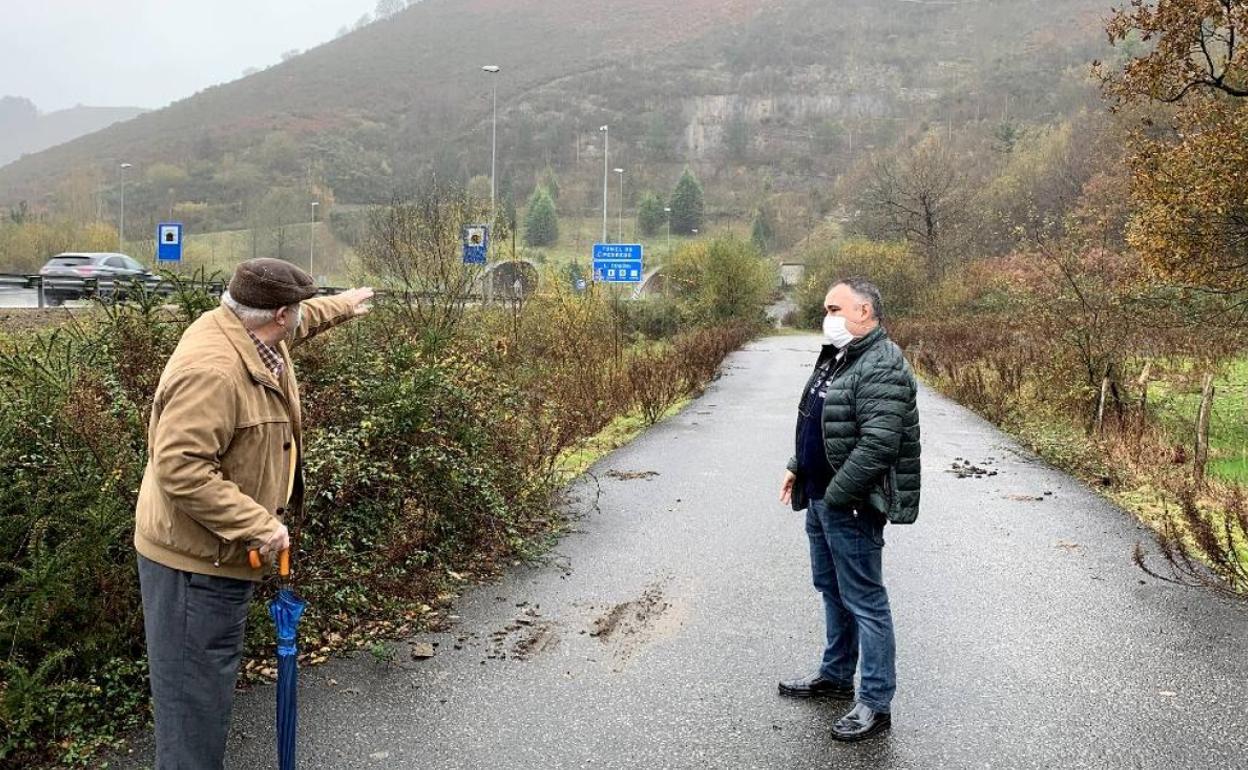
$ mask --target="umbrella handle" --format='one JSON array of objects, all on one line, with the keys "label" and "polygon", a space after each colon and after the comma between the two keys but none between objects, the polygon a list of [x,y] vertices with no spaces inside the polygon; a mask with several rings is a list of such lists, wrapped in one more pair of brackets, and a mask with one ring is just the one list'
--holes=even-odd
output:
[{"label": "umbrella handle", "polygon": [[[289,576],[290,572],[290,554],[289,549],[285,549],[280,552],[279,559],[279,575],[284,578]],[[253,549],[248,552],[249,563],[252,569],[260,569],[262,565],[260,553],[257,549]]]}]

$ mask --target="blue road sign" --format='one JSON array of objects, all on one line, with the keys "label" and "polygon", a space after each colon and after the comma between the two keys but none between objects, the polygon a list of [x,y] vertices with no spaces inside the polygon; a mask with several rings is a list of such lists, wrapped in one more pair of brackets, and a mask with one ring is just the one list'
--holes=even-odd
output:
[{"label": "blue road sign", "polygon": [[609,283],[639,283],[643,278],[643,249],[641,244],[593,244],[593,273],[595,281]]},{"label": "blue road sign", "polygon": [[487,260],[489,240],[489,229],[487,225],[468,225],[463,228],[463,264],[486,264]]},{"label": "blue road sign", "polygon": [[598,261],[632,261],[641,262],[643,258],[643,248],[641,244],[632,244],[598,243],[593,245],[593,260]]},{"label": "blue road sign", "polygon": [[594,261],[594,276],[596,281],[608,283],[639,283],[642,278],[642,263],[638,262]]},{"label": "blue road sign", "polygon": [[163,262],[177,262],[182,260],[183,234],[183,224],[176,222],[162,222],[157,225],[157,260]]}]

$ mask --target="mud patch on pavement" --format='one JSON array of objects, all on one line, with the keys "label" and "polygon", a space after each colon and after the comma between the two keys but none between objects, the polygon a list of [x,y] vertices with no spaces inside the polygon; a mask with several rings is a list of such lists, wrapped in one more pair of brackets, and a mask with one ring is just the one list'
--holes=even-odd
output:
[{"label": "mud patch on pavement", "polygon": [[683,626],[685,613],[682,603],[667,598],[661,585],[653,584],[646,588],[638,598],[609,607],[593,621],[589,635],[611,649],[615,671],[619,671],[627,662],[648,645],[658,640],[675,635]]},{"label": "mud patch on pavement", "polygon": [[958,456],[946,472],[954,474],[957,478],[962,479],[970,478],[979,479],[997,476],[1000,471],[991,467],[996,464],[996,459],[992,457],[978,463],[973,463]]},{"label": "mud patch on pavement", "polygon": [[486,656],[487,660],[528,660],[548,649],[558,643],[558,636],[556,624],[543,618],[539,606],[527,606],[527,603],[521,603],[522,611],[507,625],[491,634]]},{"label": "mud patch on pavement", "polygon": [[1013,494],[1005,495],[1004,499],[1016,502],[1043,502],[1053,495],[1051,492],[1046,492],[1042,495],[1026,494]]},{"label": "mud patch on pavement", "polygon": [[644,480],[661,475],[656,471],[628,471],[610,470],[605,475],[606,477],[622,481],[637,480]]},{"label": "mud patch on pavement", "polygon": [[554,623],[542,622],[529,629],[516,640],[512,648],[512,657],[521,660],[527,660],[539,654],[558,643],[559,639]]}]

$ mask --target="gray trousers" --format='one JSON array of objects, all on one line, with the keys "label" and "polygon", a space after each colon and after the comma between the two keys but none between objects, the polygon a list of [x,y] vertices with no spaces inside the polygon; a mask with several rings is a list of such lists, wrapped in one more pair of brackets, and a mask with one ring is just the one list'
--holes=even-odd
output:
[{"label": "gray trousers", "polygon": [[247,581],[190,573],[165,567],[140,555],[138,561],[155,721],[156,747],[156,770],[220,770],[223,766],[235,685],[242,652],[247,614],[255,584]]}]

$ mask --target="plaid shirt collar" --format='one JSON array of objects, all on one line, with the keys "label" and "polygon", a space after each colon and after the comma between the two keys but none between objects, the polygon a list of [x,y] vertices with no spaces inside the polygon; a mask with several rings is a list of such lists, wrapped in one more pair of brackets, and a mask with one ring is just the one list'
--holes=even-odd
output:
[{"label": "plaid shirt collar", "polygon": [[279,351],[260,340],[251,330],[247,330],[248,335],[256,346],[258,352],[262,361],[266,366],[274,375],[276,379],[281,380],[285,365],[284,361]]}]

